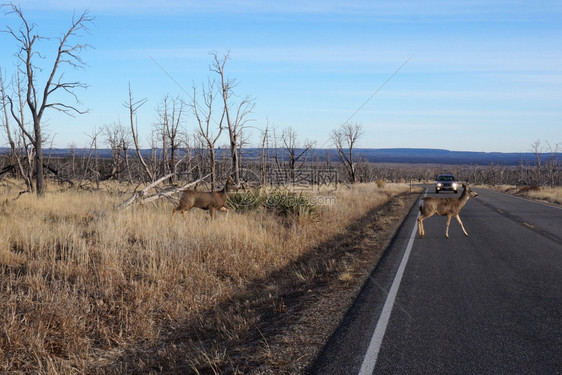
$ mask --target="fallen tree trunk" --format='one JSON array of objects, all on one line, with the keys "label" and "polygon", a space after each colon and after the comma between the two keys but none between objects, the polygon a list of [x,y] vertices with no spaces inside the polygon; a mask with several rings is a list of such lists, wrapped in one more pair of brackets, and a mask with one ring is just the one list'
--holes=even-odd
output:
[{"label": "fallen tree trunk", "polygon": [[119,210],[122,210],[132,206],[133,205],[149,203],[162,198],[166,198],[179,193],[191,187],[204,180],[211,175],[209,174],[195,181],[186,184],[180,187],[176,187],[167,189],[151,194],[149,194],[150,190],[157,187],[161,183],[165,181],[174,175],[174,172],[163,177],[152,183],[143,189],[139,191],[134,192],[133,195],[119,205]]}]

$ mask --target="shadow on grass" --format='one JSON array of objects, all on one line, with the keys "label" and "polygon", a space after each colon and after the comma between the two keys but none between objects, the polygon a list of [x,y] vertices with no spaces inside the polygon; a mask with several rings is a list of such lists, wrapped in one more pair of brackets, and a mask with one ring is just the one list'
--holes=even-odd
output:
[{"label": "shadow on grass", "polygon": [[[313,306],[323,298],[333,298],[331,291],[338,289],[352,299],[380,258],[392,236],[418,194],[398,195],[384,204],[372,209],[360,218],[349,224],[344,232],[311,249],[298,259],[285,267],[270,274],[265,278],[252,281],[228,299],[208,309],[196,318],[162,332],[159,340],[129,350],[115,363],[97,372],[106,373],[116,373],[221,374],[247,374],[259,368],[259,373],[294,373],[297,360],[301,362],[303,370],[320,350],[323,343],[316,338],[309,348],[298,348],[302,358],[292,358],[290,346],[296,343],[285,342],[288,355],[279,352],[279,345],[271,346],[272,342],[283,342],[283,335],[306,314],[315,312]],[[325,325],[320,322],[317,326],[327,332],[311,332],[325,338],[329,337],[334,323]],[[337,311],[343,315],[349,306],[345,301],[335,301]],[[339,277],[345,272],[349,273],[350,281]]]}]

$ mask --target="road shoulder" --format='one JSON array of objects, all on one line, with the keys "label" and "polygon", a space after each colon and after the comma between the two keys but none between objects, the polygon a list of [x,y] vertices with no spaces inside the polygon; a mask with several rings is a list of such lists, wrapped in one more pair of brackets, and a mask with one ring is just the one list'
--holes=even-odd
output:
[{"label": "road shoulder", "polygon": [[404,215],[404,220],[395,229],[394,235],[388,243],[376,266],[372,268],[362,287],[358,292],[357,296],[344,317],[313,365],[310,370],[310,374],[348,374],[359,373],[363,360],[363,356],[368,347],[395,275],[402,259],[414,226],[418,210],[417,201],[420,195],[416,195],[415,199],[410,202],[409,209]]},{"label": "road shoulder", "polygon": [[268,314],[263,314],[255,337],[248,337],[248,346],[241,351],[240,356],[250,359],[241,368],[245,374],[290,374],[309,373],[315,360],[354,303],[379,260],[384,259],[385,250],[395,239],[395,235],[402,224],[404,218],[412,208],[419,197],[418,193],[401,195],[391,200],[381,207],[375,208],[349,228],[346,234],[317,249],[305,260],[301,260],[299,267],[304,268],[310,267],[316,269],[314,277],[299,284],[288,286],[278,297],[278,308]]}]

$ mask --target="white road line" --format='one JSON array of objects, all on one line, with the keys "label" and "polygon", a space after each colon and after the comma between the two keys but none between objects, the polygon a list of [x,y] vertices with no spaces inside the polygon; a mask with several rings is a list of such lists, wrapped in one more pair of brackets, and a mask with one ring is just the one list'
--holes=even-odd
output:
[{"label": "white road line", "polygon": [[386,330],[397,294],[411,250],[412,249],[417,228],[417,220],[418,214],[403,257],[387,297],[373,335],[366,353],[360,370],[358,375],[372,375],[377,361],[378,356]]}]

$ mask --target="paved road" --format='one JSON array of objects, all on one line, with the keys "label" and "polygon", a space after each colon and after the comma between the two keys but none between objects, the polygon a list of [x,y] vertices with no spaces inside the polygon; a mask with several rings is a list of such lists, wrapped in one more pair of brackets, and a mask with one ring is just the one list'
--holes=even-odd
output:
[{"label": "paved road", "polygon": [[[449,240],[445,240],[446,217],[432,217],[425,220],[425,238],[412,240],[417,212],[417,204],[411,210],[387,252],[369,279],[355,304],[324,350],[311,373],[318,374],[529,374],[562,374],[562,209],[541,204],[482,189],[476,189],[480,196],[469,201],[460,214],[469,236],[465,237],[456,221],[452,219]],[[403,275],[397,288],[395,281],[397,272]],[[376,328],[380,338],[372,339]],[[454,194],[439,194],[444,197]],[[387,317],[387,325],[382,324]]]}]

